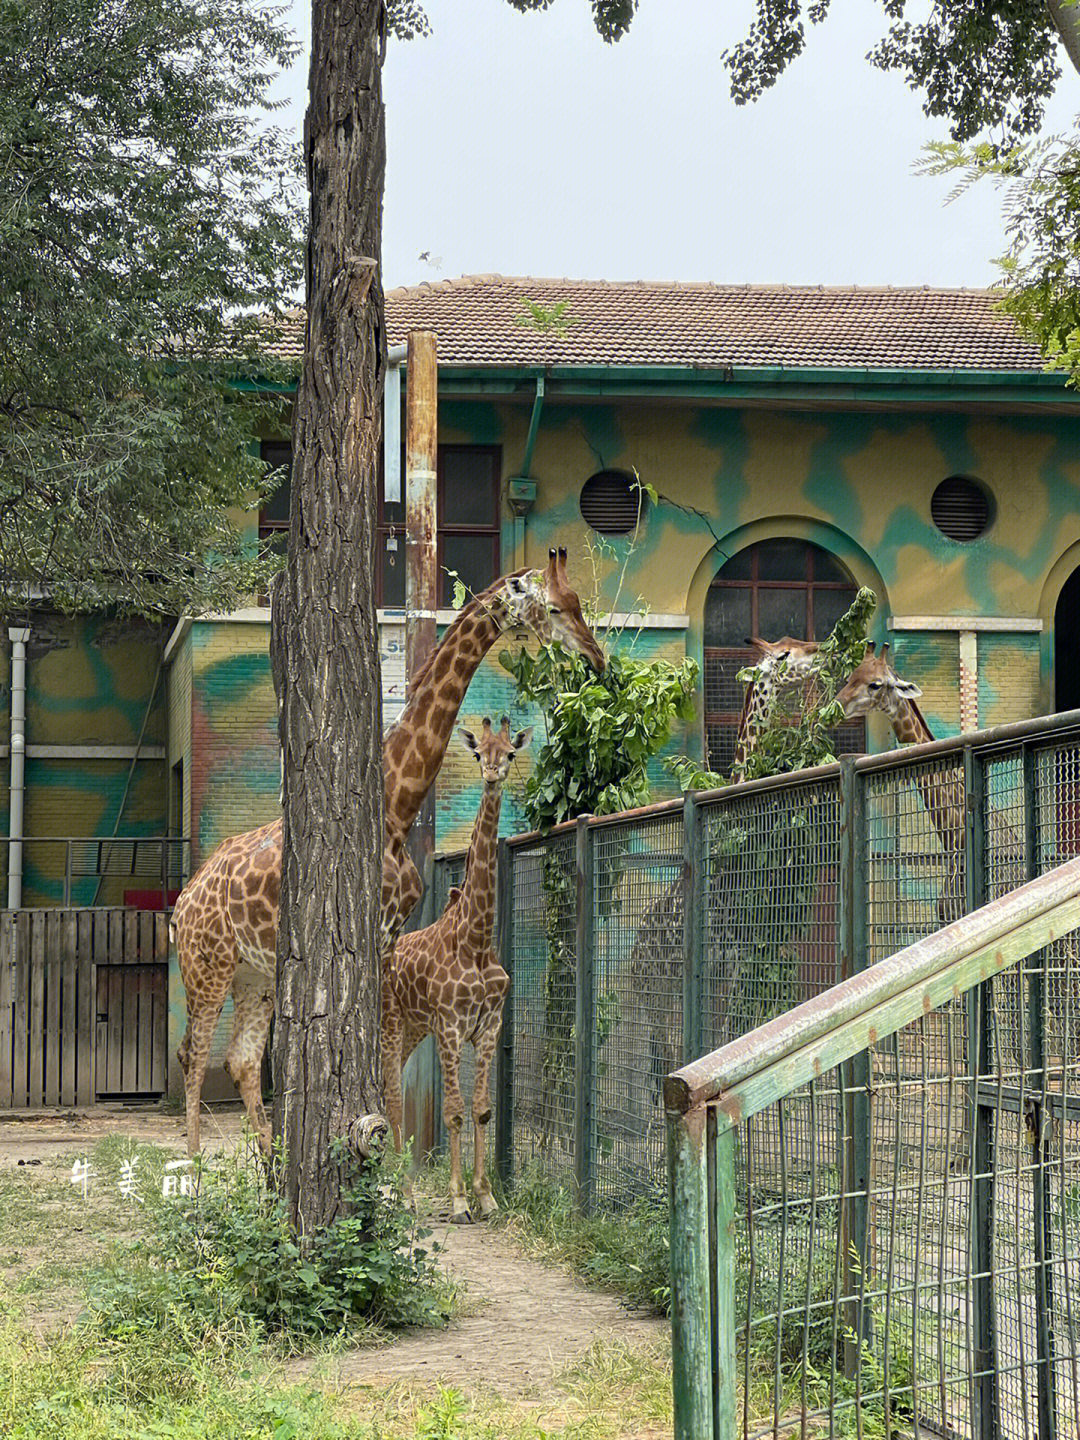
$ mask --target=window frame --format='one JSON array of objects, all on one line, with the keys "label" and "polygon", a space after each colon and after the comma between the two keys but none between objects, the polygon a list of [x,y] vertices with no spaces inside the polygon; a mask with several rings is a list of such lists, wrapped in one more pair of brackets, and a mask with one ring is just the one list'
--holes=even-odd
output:
[{"label": "window frame", "polygon": [[[283,533],[287,540],[289,525],[288,517],[282,520],[268,518],[265,508],[261,507],[258,513],[258,538],[261,542]],[[291,437],[286,439],[264,438],[259,440],[260,457],[265,463],[269,463],[266,451],[271,446],[287,448],[289,455],[288,474],[283,484],[287,491],[291,494],[293,451]]]},{"label": "window frame", "polygon": [[[436,472],[436,507],[437,561],[439,576],[439,608],[447,608],[449,602],[446,592],[451,583],[445,572],[445,540],[462,536],[488,536],[491,544],[492,568],[491,579],[484,584],[492,583],[501,573],[502,475],[502,446],[496,445],[455,442],[438,445]],[[479,454],[491,459],[491,521],[485,525],[454,523],[443,526],[442,517],[445,512],[445,458],[451,454]],[[382,561],[386,542],[393,533],[400,537],[402,558],[404,560],[404,530],[402,524],[386,521],[384,487],[380,483],[378,501],[376,546],[377,550],[375,585],[376,603],[379,608],[402,608],[387,604],[384,594]],[[405,465],[403,458],[402,474],[404,486]]]}]

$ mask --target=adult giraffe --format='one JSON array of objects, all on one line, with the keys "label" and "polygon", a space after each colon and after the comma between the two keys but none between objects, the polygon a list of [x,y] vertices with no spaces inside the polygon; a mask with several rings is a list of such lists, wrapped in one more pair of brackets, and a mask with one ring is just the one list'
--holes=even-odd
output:
[{"label": "adult giraffe", "polygon": [[[226,995],[231,991],[234,1003],[233,1027],[225,1059],[264,1151],[270,1151],[271,1135],[261,1096],[261,1066],[273,1009],[283,824],[279,820],[223,842],[185,887],[176,903],[170,927],[188,1000],[188,1026],[177,1053],[184,1072],[189,1155],[199,1150],[201,1093],[214,1032]],[[566,549],[550,550],[547,570],[520,570],[498,580],[467,605],[414,679],[406,707],[384,741],[384,848],[380,926],[380,958],[384,961],[422,891],[420,876],[405,849],[406,836],[439,770],[467,686],[487,651],[506,630],[526,625],[545,641],[557,640],[602,672],[607,662],[582,616],[579,598],[566,580]]]}]

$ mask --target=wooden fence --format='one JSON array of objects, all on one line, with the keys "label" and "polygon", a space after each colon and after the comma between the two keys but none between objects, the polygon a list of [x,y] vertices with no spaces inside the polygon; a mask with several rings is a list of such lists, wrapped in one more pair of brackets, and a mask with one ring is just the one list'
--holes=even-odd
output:
[{"label": "wooden fence", "polygon": [[119,908],[0,911],[0,1109],[92,1104],[101,1099],[160,1095],[165,1092],[168,1006],[168,951],[167,918],[162,912]]}]

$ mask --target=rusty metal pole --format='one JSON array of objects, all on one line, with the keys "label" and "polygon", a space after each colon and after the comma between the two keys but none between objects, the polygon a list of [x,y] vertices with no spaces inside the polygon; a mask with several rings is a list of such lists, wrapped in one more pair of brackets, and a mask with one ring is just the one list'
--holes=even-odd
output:
[{"label": "rusty metal pole", "polygon": [[[407,337],[406,467],[405,520],[406,542],[406,673],[408,690],[411,694],[413,679],[437,644],[436,614],[438,602],[437,528],[437,354],[435,333],[415,330]],[[426,860],[434,851],[434,791],[425,798],[410,835],[409,850],[422,876],[425,872]]]}]

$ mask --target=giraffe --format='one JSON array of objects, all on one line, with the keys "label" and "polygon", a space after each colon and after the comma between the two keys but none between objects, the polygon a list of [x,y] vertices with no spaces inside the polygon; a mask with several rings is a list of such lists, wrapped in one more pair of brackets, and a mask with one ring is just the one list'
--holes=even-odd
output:
[{"label": "giraffe", "polygon": [[382,1050],[388,1114],[397,1150],[402,1149],[402,1067],[421,1039],[430,1032],[435,1036],[443,1079],[443,1115],[450,1141],[452,1221],[466,1224],[474,1218],[466,1198],[461,1169],[461,1136],[465,1110],[459,1086],[459,1064],[464,1043],[474,1044],[476,1063],[472,1108],[474,1127],[473,1194],[481,1216],[486,1218],[498,1208],[485,1173],[486,1129],[491,1113],[489,1077],[510,981],[493,948],[497,840],[502,791],[513,761],[532,736],[532,726],[511,737],[509,717],[504,716],[498,731],[485,716],[479,737],[463,728],[461,737],[480,765],[482,793],[461,887],[453,887],[442,916],[427,928],[402,935],[382,973]]},{"label": "giraffe", "polygon": [[[273,1011],[283,823],[279,820],[223,841],[188,883],[177,900],[170,927],[188,1000],[188,1026],[177,1053],[185,1078],[188,1151],[193,1155],[199,1150],[201,1093],[214,1031],[226,996],[231,990],[234,1004],[233,1028],[225,1059],[264,1151],[270,1151],[271,1133],[261,1097],[261,1064]],[[502,577],[467,604],[414,679],[405,709],[384,739],[384,846],[378,954],[384,962],[422,890],[420,877],[405,848],[407,833],[439,770],[467,685],[487,652],[505,630],[527,625],[544,641],[558,641],[602,672],[607,662],[583,617],[579,599],[566,578],[566,550],[550,550],[546,570],[524,569]]]},{"label": "giraffe", "polygon": [[[915,701],[923,693],[917,685],[898,676],[889,659],[889,642],[883,643],[878,651],[874,642],[868,641],[864,658],[835,697],[844,709],[845,718],[863,716],[875,710],[886,713],[899,745],[926,743],[935,738]],[[919,767],[914,778],[928,816],[940,841],[945,858],[946,872],[944,886],[938,902],[938,920],[943,925],[958,918],[964,912],[964,788],[962,779],[952,774],[936,772]]]},{"label": "giraffe", "polygon": [[785,636],[773,642],[756,637],[747,637],[745,643],[756,648],[762,657],[756,664],[756,674],[746,689],[731,771],[731,780],[736,783],[744,778],[749,756],[756,747],[759,735],[769,722],[781,688],[804,682],[814,674],[818,665],[819,643]]}]

